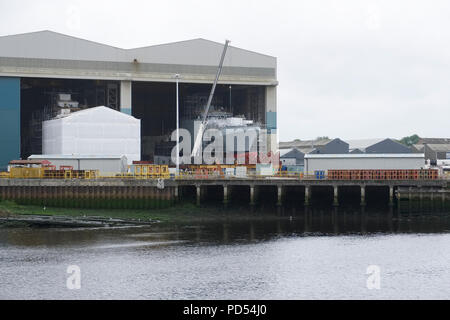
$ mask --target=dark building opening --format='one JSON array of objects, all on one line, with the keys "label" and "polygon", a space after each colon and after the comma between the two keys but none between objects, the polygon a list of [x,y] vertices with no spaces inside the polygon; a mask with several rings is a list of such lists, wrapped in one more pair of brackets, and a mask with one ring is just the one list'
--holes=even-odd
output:
[{"label": "dark building opening", "polygon": [[[61,104],[74,111],[99,106],[106,106],[116,110],[120,110],[120,81],[68,79],[32,78],[21,78],[21,158],[25,159],[33,154],[42,154],[42,121],[48,120],[56,116],[60,110]],[[141,130],[142,160],[155,161],[155,155],[159,156],[158,161],[162,164],[168,164],[174,143],[170,142],[170,136],[176,127],[176,84],[165,82],[132,82],[132,115],[141,121]],[[260,86],[218,84],[216,89],[210,111],[226,114],[231,117],[242,117],[263,127],[266,121],[265,100],[265,86]],[[211,88],[211,84],[179,83],[180,128],[190,121],[199,119],[204,110]]]},{"label": "dark building opening", "polygon": [[[168,161],[173,144],[169,144],[171,134],[176,128],[176,84],[159,82],[133,82],[132,91],[132,116],[142,120],[141,140],[142,146],[142,160],[155,161],[155,155],[163,163]],[[265,122],[265,86],[251,86],[218,84],[211,105],[210,112],[217,112],[235,117],[243,117],[247,120],[252,120],[262,126]],[[206,105],[211,88],[211,84],[179,83],[179,107],[180,127],[192,131],[192,121],[200,119]],[[156,154],[156,149],[162,154]]]}]

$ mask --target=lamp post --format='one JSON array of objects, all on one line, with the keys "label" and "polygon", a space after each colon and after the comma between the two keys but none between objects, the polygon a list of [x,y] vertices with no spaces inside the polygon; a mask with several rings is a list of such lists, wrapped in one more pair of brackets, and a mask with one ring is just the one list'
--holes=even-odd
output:
[{"label": "lamp post", "polygon": [[229,103],[230,113],[232,113],[232,105],[231,101],[232,97],[232,93],[231,89],[232,91],[232,87],[233,86],[229,85]]},{"label": "lamp post", "polygon": [[179,74],[175,74],[176,84],[176,174],[178,177],[179,173],[179,80],[180,76]]}]

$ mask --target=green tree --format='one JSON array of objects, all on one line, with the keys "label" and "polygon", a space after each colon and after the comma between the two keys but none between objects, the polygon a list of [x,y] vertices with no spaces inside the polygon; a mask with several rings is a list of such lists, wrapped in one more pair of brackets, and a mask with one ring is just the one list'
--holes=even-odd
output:
[{"label": "green tree", "polygon": [[400,140],[400,144],[401,143],[407,146],[411,146],[418,143],[420,138],[417,134],[415,134],[410,136],[404,137]]}]

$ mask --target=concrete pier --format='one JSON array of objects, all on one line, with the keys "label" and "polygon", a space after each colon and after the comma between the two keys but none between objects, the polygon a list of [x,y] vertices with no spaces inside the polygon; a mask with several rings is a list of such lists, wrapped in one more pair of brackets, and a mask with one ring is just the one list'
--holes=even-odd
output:
[{"label": "concrete pier", "polygon": [[[346,190],[357,187],[361,190],[360,199],[362,207],[366,205],[366,197],[367,187],[378,189],[388,188],[389,191],[385,201],[392,206],[396,195],[398,204],[405,200],[425,198],[442,201],[442,208],[446,208],[450,190],[447,186],[448,180],[441,180],[357,181],[305,180],[284,178],[250,179],[219,179],[168,179],[164,181],[164,188],[159,190],[157,180],[147,179],[138,180],[124,179],[60,180],[46,179],[0,179],[0,199],[38,205],[83,207],[87,206],[113,208],[149,208],[170,205],[187,195],[200,206],[204,195],[218,195],[216,190],[223,187],[223,201],[225,205],[232,201],[230,192],[235,188],[249,188],[249,203],[253,208],[256,204],[258,189],[262,188],[273,195],[278,207],[283,207],[288,197],[296,197],[292,191],[297,189],[299,194],[304,186],[304,206],[310,206],[313,187],[332,187],[333,205],[341,205],[339,198],[339,192],[343,193],[342,202],[345,198]],[[212,188],[214,193],[208,192]]]},{"label": "concrete pier", "polygon": [[362,185],[360,191],[361,200],[360,198],[360,204],[362,207],[366,206],[366,189],[365,185]]},{"label": "concrete pier", "polygon": [[283,187],[281,186],[277,186],[277,206],[281,206],[283,205],[282,201],[283,193]]},{"label": "concrete pier", "polygon": [[229,201],[228,196],[228,188],[230,188],[226,185],[224,185],[223,188],[223,203],[225,207],[227,206]]},{"label": "concrete pier", "polygon": [[202,186],[198,185],[196,187],[196,205],[199,206],[201,205],[201,187]]},{"label": "concrete pier", "polygon": [[450,189],[445,187],[439,188],[432,186],[424,187],[426,186],[416,186],[412,187],[398,187],[396,192],[398,205],[396,206],[399,208],[401,207],[403,202],[408,201],[408,210],[410,210],[417,206],[417,200],[419,200],[419,210],[435,210],[437,206],[436,205],[436,199],[441,203],[440,210],[446,210],[447,206],[448,196],[450,193]]},{"label": "concrete pier", "polygon": [[[178,202],[179,200],[179,187],[177,186],[175,187],[174,188],[174,198],[175,202]],[[141,188],[140,188],[141,190],[143,189]]]},{"label": "concrete pier", "polygon": [[433,211],[434,207],[434,193],[430,193],[430,200],[431,208]]},{"label": "concrete pier", "polygon": [[423,199],[424,195],[421,191],[419,194],[419,207],[421,211],[423,207]]},{"label": "concrete pier", "polygon": [[394,188],[391,184],[391,186],[389,186],[389,206],[393,206],[394,204]]},{"label": "concrete pier", "polygon": [[338,191],[338,187],[339,186],[335,185],[333,187],[334,192],[332,193],[334,193],[333,202],[333,206],[337,207],[338,205],[339,207],[339,200],[338,195],[339,197]]},{"label": "concrete pier", "polygon": [[304,205],[306,206],[310,205],[310,186],[308,185],[306,186],[305,187],[305,194]]},{"label": "concrete pier", "polygon": [[254,207],[256,205],[255,198],[255,187],[256,186],[252,185],[250,187],[250,206]]}]

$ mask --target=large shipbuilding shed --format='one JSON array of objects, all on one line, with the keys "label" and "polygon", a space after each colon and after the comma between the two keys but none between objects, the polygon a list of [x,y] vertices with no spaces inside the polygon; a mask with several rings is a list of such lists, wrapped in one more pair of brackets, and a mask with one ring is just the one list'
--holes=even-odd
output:
[{"label": "large shipbuilding shed", "polygon": [[[157,143],[166,140],[176,126],[176,74],[180,74],[180,119],[192,117],[203,107],[216,73],[223,44],[203,39],[197,39],[133,49],[122,49],[49,31],[38,32],[0,37],[0,148],[0,169],[5,169],[10,159],[25,159],[32,154],[39,154],[39,122],[46,119],[43,115],[56,94],[71,94],[71,98],[82,108],[89,108],[103,105],[141,119],[141,159],[152,160]],[[256,122],[268,130],[268,143],[273,151],[276,147],[277,73],[277,61],[274,57],[234,47],[229,47],[213,103],[215,107]]]}]

